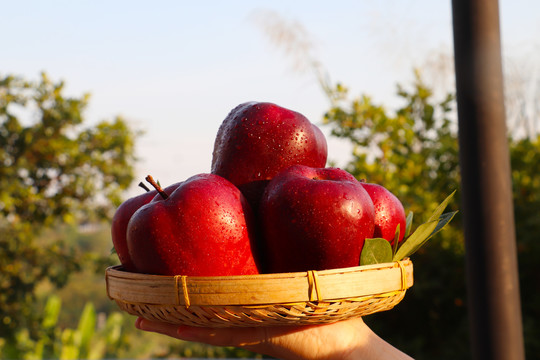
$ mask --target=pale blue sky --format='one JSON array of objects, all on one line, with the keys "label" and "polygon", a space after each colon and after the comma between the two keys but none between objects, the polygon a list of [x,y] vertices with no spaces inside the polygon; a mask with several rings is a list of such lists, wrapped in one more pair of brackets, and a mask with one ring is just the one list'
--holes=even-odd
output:
[{"label": "pale blue sky", "polygon": [[[413,67],[422,65],[440,53],[452,54],[451,2],[426,0],[404,1],[393,0],[371,1],[223,1],[22,1],[0,1],[0,29],[1,39],[0,74],[14,74],[36,79],[43,69],[55,80],[65,79],[68,93],[75,96],[89,91],[92,95],[86,118],[91,122],[123,115],[135,128],[145,130],[145,135],[139,140],[138,153],[141,160],[137,169],[140,179],[149,173],[166,185],[209,170],[214,137],[222,120],[233,107],[245,101],[270,101],[302,113],[318,124],[328,105],[312,74],[295,71],[291,59],[270,43],[255,18],[262,11],[273,11],[286,20],[299,22],[307,31],[313,43],[313,54],[324,66],[333,80],[349,86],[354,94],[368,93],[381,103],[393,103],[396,82],[406,83],[411,77]],[[540,2],[536,0],[502,0],[500,4],[505,59],[521,58],[540,53]],[[330,141],[330,158],[342,164],[348,159],[348,148],[337,142]]]}]

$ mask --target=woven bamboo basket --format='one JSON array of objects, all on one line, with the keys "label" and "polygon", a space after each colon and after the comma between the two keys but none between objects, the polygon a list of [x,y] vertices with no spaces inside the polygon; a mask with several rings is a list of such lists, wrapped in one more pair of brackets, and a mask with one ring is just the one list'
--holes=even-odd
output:
[{"label": "woven bamboo basket", "polygon": [[150,275],[126,272],[119,266],[111,267],[106,270],[106,283],[108,296],[115,301],[122,311],[151,320],[202,327],[245,327],[283,325],[305,325],[329,323],[391,309],[402,300],[407,289],[413,285],[413,266],[409,258],[398,262],[329,270],[240,276],[226,276],[210,277]]}]

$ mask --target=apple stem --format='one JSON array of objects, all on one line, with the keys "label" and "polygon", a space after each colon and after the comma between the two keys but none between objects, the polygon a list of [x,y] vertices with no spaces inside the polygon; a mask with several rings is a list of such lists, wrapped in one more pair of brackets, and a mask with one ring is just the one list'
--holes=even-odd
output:
[{"label": "apple stem", "polygon": [[165,201],[168,197],[168,196],[158,183],[151,177],[153,176],[148,175],[145,179],[155,188]]},{"label": "apple stem", "polygon": [[150,192],[151,190],[142,182],[141,182],[137,185],[140,187],[144,189],[145,190],[147,191],[145,192]]}]

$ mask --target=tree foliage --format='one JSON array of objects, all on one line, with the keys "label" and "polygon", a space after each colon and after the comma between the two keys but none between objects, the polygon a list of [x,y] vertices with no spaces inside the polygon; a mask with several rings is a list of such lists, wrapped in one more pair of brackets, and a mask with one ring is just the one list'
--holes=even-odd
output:
[{"label": "tree foliage", "polygon": [[10,338],[18,328],[27,327],[31,337],[39,322],[39,316],[33,309],[36,286],[45,279],[58,288],[64,285],[70,274],[84,266],[88,256],[60,239],[45,241],[37,240],[43,229],[52,227],[59,223],[77,223],[109,218],[115,206],[120,202],[121,194],[133,180],[134,142],[137,135],[122,118],[117,117],[112,121],[103,121],[93,126],[85,124],[84,112],[89,100],[88,93],[78,97],[65,96],[65,83],[52,81],[43,73],[38,81],[33,82],[11,75],[0,77],[0,268],[0,338]]},{"label": "tree foliage", "polygon": [[[417,71],[411,90],[398,85],[397,95],[404,103],[397,111],[391,112],[382,105],[375,104],[369,96],[365,95],[349,100],[347,88],[339,84],[328,92],[332,108],[324,115],[324,122],[330,126],[332,135],[350,141],[353,146],[353,157],[346,169],[358,178],[385,186],[401,199],[407,210],[415,213],[415,224],[425,221],[421,215],[428,216],[443,199],[456,189],[458,193],[449,206],[449,210],[457,210],[459,198],[459,156],[455,122],[452,118],[455,97],[451,94],[446,95],[444,99],[437,101],[429,88],[425,85]],[[446,245],[460,248],[462,241],[459,234],[445,232]],[[455,228],[459,227],[458,221],[454,220]]]},{"label": "tree foliage", "polygon": [[[417,72],[415,80],[411,87],[398,86],[397,94],[403,104],[394,112],[381,105],[377,104],[367,95],[351,98],[343,84],[332,87],[322,84],[332,105],[323,118],[333,135],[348,140],[353,146],[353,157],[346,169],[358,178],[385,186],[401,199],[406,210],[413,212],[416,225],[422,222],[447,195],[458,190],[448,210],[458,210],[460,201],[459,155],[454,96],[450,93],[439,100],[432,93]],[[368,317],[365,321],[381,336],[418,359],[445,359],[468,358],[470,354],[466,303],[464,245],[461,220],[459,214],[453,221],[413,256],[415,267],[415,283],[399,306],[393,310]],[[539,247],[540,222],[537,214],[540,207],[540,179],[536,174],[540,173],[540,137],[510,141],[515,210],[526,345],[528,354],[540,353],[539,330],[535,323],[539,316],[540,298],[536,290],[540,285],[540,277],[535,269]]]},{"label": "tree foliage", "polygon": [[63,328],[59,327],[58,321],[62,306],[62,301],[58,296],[54,295],[49,297],[43,309],[43,315],[35,339],[31,338],[27,329],[19,329],[14,336],[15,342],[0,342],[0,357],[8,359],[60,359],[64,360],[77,359],[95,359],[114,358],[124,354],[129,345],[125,330],[126,326],[123,315],[118,312],[111,313],[101,325],[98,320],[98,315],[92,303],[87,302],[80,313],[76,328],[67,327]]},{"label": "tree foliage", "polygon": [[537,270],[540,251],[539,235],[540,231],[540,217],[539,213],[540,203],[540,134],[535,136],[511,141],[511,155],[513,190],[514,210],[515,217],[520,285],[526,353],[532,358],[540,353],[540,328],[538,320],[540,316],[540,275]]}]

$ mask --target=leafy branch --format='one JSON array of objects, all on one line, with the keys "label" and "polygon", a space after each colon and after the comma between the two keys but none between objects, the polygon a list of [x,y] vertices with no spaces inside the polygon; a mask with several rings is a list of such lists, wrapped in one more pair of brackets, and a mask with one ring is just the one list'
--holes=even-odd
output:
[{"label": "leafy branch", "polygon": [[399,224],[396,229],[396,233],[394,241],[394,247],[386,240],[382,238],[372,238],[366,239],[361,255],[360,261],[360,265],[365,265],[399,261],[412,255],[420,248],[431,238],[445,227],[453,218],[457,213],[457,211],[443,213],[456,191],[454,191],[439,205],[425,223],[422,224],[410,235],[412,224],[413,215],[411,211],[407,217],[406,227],[404,240],[399,245],[397,239],[399,239],[400,231]]}]

